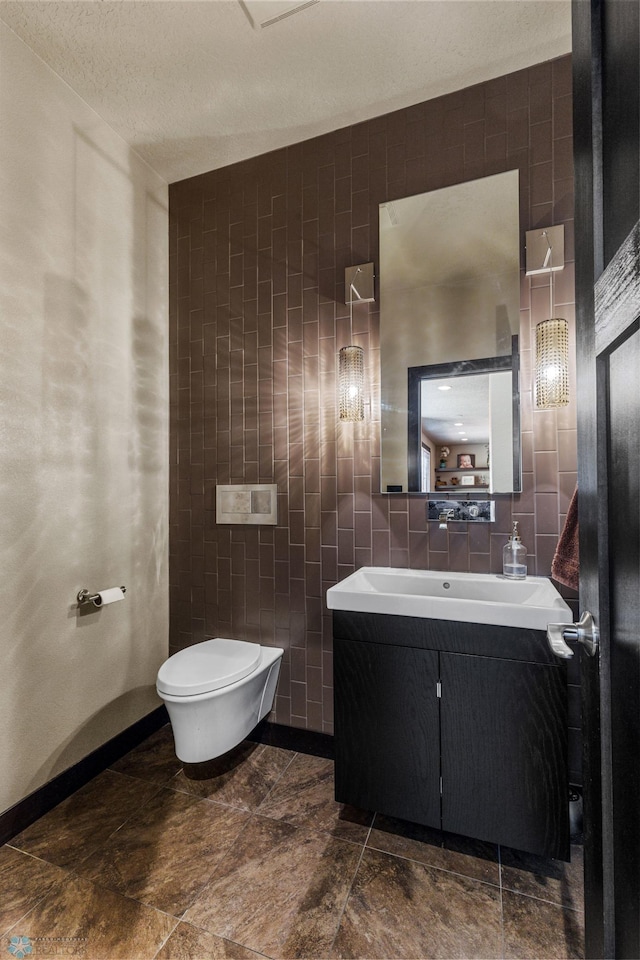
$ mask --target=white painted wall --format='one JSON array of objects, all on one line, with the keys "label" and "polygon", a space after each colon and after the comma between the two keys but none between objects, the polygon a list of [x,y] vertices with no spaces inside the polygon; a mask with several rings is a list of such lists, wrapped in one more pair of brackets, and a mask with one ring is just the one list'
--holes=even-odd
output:
[{"label": "white painted wall", "polygon": [[[4,810],[159,705],[154,686],[156,671],[168,651],[168,506],[167,186],[85,103],[0,22],[0,495],[0,659],[2,678],[0,701],[0,810]],[[127,600],[80,616],[74,597],[81,587],[97,589],[126,584]]]}]

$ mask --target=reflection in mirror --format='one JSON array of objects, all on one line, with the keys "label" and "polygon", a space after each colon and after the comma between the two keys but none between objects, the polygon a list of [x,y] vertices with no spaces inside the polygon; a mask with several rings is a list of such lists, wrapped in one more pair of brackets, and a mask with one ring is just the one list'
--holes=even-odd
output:
[{"label": "reflection in mirror", "polygon": [[[514,339],[519,334],[520,283],[519,186],[517,169],[512,171],[380,205],[381,477],[381,492],[424,490],[424,481],[409,478],[407,376],[410,367],[456,364],[454,377],[460,375],[461,365],[485,358],[506,358],[510,369]],[[513,457],[510,431],[504,434],[507,448],[492,448],[489,461]],[[518,488],[518,483],[497,481],[485,488],[494,492],[509,492]],[[429,467],[429,485],[435,485],[435,449]],[[427,450],[423,456],[426,472]]]},{"label": "reflection in mirror", "polygon": [[408,369],[409,416],[408,421],[408,490],[419,492],[470,492],[501,493],[520,489],[520,442],[517,338],[514,337],[512,355],[448,364],[430,365]]}]

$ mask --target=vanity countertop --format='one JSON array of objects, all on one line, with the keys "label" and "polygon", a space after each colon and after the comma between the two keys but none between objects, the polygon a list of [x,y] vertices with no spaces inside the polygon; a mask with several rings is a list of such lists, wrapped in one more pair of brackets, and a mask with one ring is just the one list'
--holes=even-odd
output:
[{"label": "vanity countertop", "polygon": [[573,618],[569,607],[547,577],[527,577],[523,580],[511,580],[501,575],[382,567],[363,567],[326,591],[328,609],[499,625],[546,631],[549,622],[571,622]]}]

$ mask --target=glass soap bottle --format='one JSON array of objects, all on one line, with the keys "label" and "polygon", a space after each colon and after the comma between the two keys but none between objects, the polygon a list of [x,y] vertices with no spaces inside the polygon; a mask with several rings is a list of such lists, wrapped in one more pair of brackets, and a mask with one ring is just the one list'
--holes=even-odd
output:
[{"label": "glass soap bottle", "polygon": [[526,556],[527,552],[518,532],[518,521],[513,521],[513,530],[509,539],[503,549],[503,574],[506,578],[513,579],[525,579],[527,574]]}]

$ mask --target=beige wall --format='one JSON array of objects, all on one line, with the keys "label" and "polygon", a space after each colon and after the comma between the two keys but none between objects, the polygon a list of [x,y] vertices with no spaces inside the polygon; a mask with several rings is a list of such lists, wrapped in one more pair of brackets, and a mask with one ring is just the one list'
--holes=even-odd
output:
[{"label": "beige wall", "polygon": [[[0,700],[0,811],[7,808],[160,704],[153,689],[157,668],[167,653],[167,483],[166,184],[132,153],[124,142],[4,26],[0,23],[0,117],[3,133],[0,143],[1,411],[0,501],[2,569],[0,593],[0,657],[3,679]],[[95,589],[126,584],[127,600],[80,617],[74,597],[80,587]]]}]

